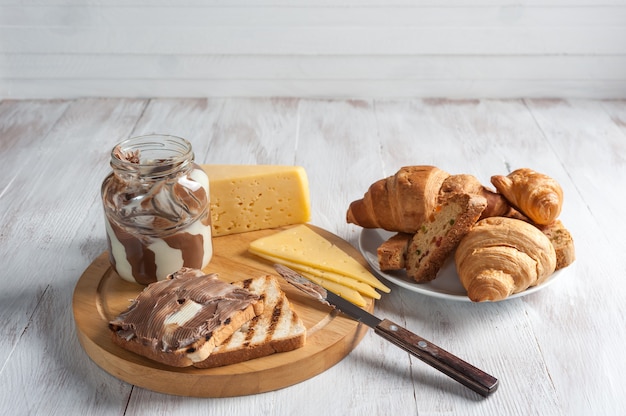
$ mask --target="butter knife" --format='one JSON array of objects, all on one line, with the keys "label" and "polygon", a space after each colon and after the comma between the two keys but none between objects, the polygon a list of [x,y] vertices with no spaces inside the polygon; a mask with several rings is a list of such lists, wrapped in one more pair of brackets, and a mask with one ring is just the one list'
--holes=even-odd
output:
[{"label": "butter knife", "polygon": [[387,319],[380,319],[346,300],[304,277],[290,268],[276,263],[274,266],[278,273],[288,282],[298,289],[306,293],[321,302],[374,329],[375,333],[418,358],[434,368],[438,370],[484,397],[488,396],[497,390],[498,380],[494,377],[397,324]]}]

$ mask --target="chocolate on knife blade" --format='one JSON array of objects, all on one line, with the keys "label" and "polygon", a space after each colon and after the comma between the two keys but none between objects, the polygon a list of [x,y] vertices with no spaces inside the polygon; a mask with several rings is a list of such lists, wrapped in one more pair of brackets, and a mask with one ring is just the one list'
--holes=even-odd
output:
[{"label": "chocolate on knife blade", "polygon": [[411,354],[465,386],[485,397],[496,391],[499,383],[496,378],[472,365],[401,326],[387,319],[380,319],[337,295],[329,291],[287,267],[278,264],[274,267],[289,283],[321,302],[339,310],[352,318],[365,324],[374,329],[375,333]]}]

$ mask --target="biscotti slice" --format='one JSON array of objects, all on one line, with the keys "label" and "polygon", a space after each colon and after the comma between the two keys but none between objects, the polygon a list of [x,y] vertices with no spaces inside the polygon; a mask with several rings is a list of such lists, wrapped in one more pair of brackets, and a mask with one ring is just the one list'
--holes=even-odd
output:
[{"label": "biscotti slice", "polygon": [[290,351],[304,346],[306,338],[306,328],[300,318],[292,308],[277,279],[270,275],[265,275],[238,282],[232,284],[243,288],[259,296],[264,304],[264,312],[244,325],[220,345],[216,347],[207,359],[193,365],[200,368],[208,368],[228,365],[266,356],[276,353]]},{"label": "biscotti slice", "polygon": [[539,229],[548,237],[554,248],[556,253],[556,270],[558,270],[568,266],[574,262],[575,258],[575,250],[573,238],[570,232],[565,227],[560,220],[557,220],[548,226],[539,226]]},{"label": "biscotti slice", "polygon": [[377,249],[377,255],[379,267],[381,271],[385,271],[400,270],[405,268],[405,258],[409,242],[413,234],[403,233],[397,233],[381,244]]},{"label": "biscotti slice", "polygon": [[418,232],[412,237],[407,250],[405,267],[408,276],[412,278],[417,282],[427,282],[434,279],[448,256],[452,253],[462,238],[472,227],[476,222],[485,208],[487,203],[486,199],[482,196],[466,194],[453,194],[440,205],[432,214],[427,221],[423,223]]},{"label": "biscotti slice", "polygon": [[165,279],[148,285],[131,304],[128,308],[109,323],[113,342],[121,347],[160,363],[176,367],[186,367],[206,359],[216,347],[229,337],[245,323],[263,312],[264,305],[258,295],[220,280],[216,274],[206,275],[198,269],[183,268]]}]

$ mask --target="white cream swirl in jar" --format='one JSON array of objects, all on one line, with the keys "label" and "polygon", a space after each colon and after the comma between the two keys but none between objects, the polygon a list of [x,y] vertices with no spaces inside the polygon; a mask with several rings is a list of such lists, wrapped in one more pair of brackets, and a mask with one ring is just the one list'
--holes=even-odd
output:
[{"label": "white cream swirl in jar", "polygon": [[211,228],[209,194],[209,180],[206,174],[195,162],[191,144],[185,139],[174,136],[153,134],[124,140],[112,149],[110,163],[113,171],[103,181],[101,192],[105,215],[105,222],[109,256],[113,268],[123,279],[145,285],[160,280],[184,267],[201,269],[208,264],[212,256]]}]

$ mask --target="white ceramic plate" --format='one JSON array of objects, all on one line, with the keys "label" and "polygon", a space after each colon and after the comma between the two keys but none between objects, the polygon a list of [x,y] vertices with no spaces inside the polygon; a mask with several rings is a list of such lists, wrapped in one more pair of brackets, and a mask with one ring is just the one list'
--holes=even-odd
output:
[{"label": "white ceramic plate", "polygon": [[[363,229],[360,236],[359,243],[359,248],[362,254],[375,272],[381,277],[397,285],[418,293],[434,297],[450,300],[467,302],[471,302],[458,277],[452,256],[447,260],[439,272],[438,277],[432,281],[427,283],[417,283],[407,276],[404,270],[396,271],[388,271],[384,272],[379,269],[377,254],[377,248],[385,241],[395,233],[379,229]],[[566,269],[563,269],[556,272],[547,280],[541,285],[532,287],[526,290],[510,296],[506,299],[511,299],[531,294],[543,289],[560,277]]]}]

